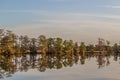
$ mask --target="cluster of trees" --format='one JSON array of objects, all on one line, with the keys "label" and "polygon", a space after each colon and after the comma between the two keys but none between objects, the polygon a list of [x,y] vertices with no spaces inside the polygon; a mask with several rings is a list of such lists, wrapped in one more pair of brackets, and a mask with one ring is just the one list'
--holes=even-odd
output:
[{"label": "cluster of trees", "polygon": [[[47,38],[43,35],[41,35],[37,38],[30,38],[27,36],[18,36],[11,31],[2,29],[0,29],[0,77],[2,77],[2,72],[5,71],[6,76],[10,77],[10,74],[13,74],[18,71],[26,71],[30,68],[36,68],[41,72],[46,70],[46,68],[53,69],[51,68],[59,69],[63,67],[72,66],[75,62],[76,64],[79,62],[82,64],[84,64],[86,59],[90,59],[91,57],[95,57],[97,60],[99,67],[99,68],[110,64],[109,59],[112,54],[117,62],[118,57],[120,57],[120,45],[116,43],[112,46],[109,41],[105,41],[104,39],[100,38],[99,37],[98,42],[95,46],[94,44],[89,45],[85,45],[84,41],[83,43],[82,41],[80,44],[71,40],[64,40],[61,38]],[[29,58],[28,56],[26,53],[29,53]]]},{"label": "cluster of trees", "polygon": [[53,53],[57,55],[58,54],[60,55],[72,53],[78,53],[83,52],[81,53],[90,52],[95,52],[102,51],[100,52],[104,51],[103,52],[105,51],[110,53],[112,52],[116,52],[116,53],[120,52],[120,44],[119,46],[116,42],[113,46],[110,46],[110,42],[100,38],[98,40],[98,44],[94,45],[93,44],[89,45],[85,45],[84,41],[83,43],[82,41],[81,44],[78,44],[76,41],[75,43],[71,40],[62,40],[64,39],[57,37],[59,38],[47,38],[43,35],[41,35],[37,38],[29,38],[27,35],[23,36],[18,36],[11,31],[9,30],[0,29],[0,54],[6,54],[10,55],[8,54],[23,53],[43,53],[45,57],[46,53]]}]

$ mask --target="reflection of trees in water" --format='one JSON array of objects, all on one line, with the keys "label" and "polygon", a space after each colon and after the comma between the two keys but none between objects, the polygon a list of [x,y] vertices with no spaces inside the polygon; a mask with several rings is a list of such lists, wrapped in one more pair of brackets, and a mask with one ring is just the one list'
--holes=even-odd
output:
[{"label": "reflection of trees in water", "polygon": [[4,78],[4,76],[7,77],[12,77],[10,76],[16,72],[16,66],[13,59],[15,57],[11,56],[2,56],[0,62],[0,78]]},{"label": "reflection of trees in water", "polygon": [[9,77],[10,77],[17,72],[19,71],[23,72],[22,71],[26,72],[30,69],[36,69],[41,72],[45,72],[48,69],[60,69],[64,67],[71,67],[75,64],[79,64],[84,65],[86,60],[87,59],[96,58],[97,62],[98,68],[101,68],[105,66],[108,66],[110,63],[109,59],[110,59],[112,55],[115,61],[117,61],[119,57],[119,53],[110,54],[108,53],[90,53],[92,52],[88,53],[84,52],[85,51],[78,52],[74,50],[75,51],[74,53],[70,51],[68,51],[61,53],[63,55],[54,55],[54,57],[52,53],[48,54],[46,52],[46,56],[43,56],[42,52],[41,54],[31,54],[9,55],[0,55],[0,78]]},{"label": "reflection of trees in water", "polygon": [[97,56],[97,61],[99,66],[97,67],[100,68],[105,66],[105,59],[104,55],[100,54]]}]

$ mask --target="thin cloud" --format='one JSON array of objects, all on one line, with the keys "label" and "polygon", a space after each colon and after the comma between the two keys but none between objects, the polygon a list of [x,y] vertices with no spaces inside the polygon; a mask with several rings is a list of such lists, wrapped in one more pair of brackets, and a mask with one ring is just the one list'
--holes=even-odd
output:
[{"label": "thin cloud", "polygon": [[83,17],[81,16],[85,17],[84,16],[88,17],[92,17],[95,18],[93,17],[102,18],[115,19],[120,19],[120,15],[108,14],[97,14],[85,13],[70,13],[70,14],[66,14],[70,16],[71,15],[71,16],[75,16],[80,17],[78,16]]},{"label": "thin cloud", "polygon": [[120,6],[110,5],[102,5],[104,6],[99,6],[97,7],[107,8],[118,9],[120,9]]},{"label": "thin cloud", "polygon": [[0,13],[31,13],[35,14],[46,13],[48,11],[42,10],[0,10]]},{"label": "thin cloud", "polygon": [[[101,18],[99,17],[103,18],[116,19],[120,19],[120,15],[116,15],[106,14],[98,14],[84,13],[79,13],[65,12],[61,13],[63,12],[52,12],[45,10],[1,10],[0,13],[27,13],[25,14],[32,13],[34,15],[39,15],[37,16],[41,15],[52,16],[54,16],[52,17],[57,16],[55,17],[60,19],[61,18],[65,19],[66,18],[77,18],[86,17],[84,16],[89,17],[96,17]],[[120,6],[98,6],[100,7],[113,8],[120,8]]]},{"label": "thin cloud", "polygon": [[74,1],[72,0],[49,0],[47,1],[52,1],[61,2],[70,1]]}]

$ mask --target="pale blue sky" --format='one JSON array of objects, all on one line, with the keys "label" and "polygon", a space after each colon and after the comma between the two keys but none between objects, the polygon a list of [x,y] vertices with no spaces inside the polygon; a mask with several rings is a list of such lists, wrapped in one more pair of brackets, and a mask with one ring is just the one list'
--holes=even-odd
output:
[{"label": "pale blue sky", "polygon": [[0,28],[14,30],[12,31],[19,35],[24,34],[28,35],[31,37],[36,37],[42,34],[47,36],[48,37],[62,37],[65,39],[72,39],[79,42],[82,41],[89,42],[87,43],[96,41],[98,37],[101,37],[109,40],[112,42],[119,42],[120,38],[119,35],[120,37],[119,31],[120,33],[120,0],[0,0]]}]

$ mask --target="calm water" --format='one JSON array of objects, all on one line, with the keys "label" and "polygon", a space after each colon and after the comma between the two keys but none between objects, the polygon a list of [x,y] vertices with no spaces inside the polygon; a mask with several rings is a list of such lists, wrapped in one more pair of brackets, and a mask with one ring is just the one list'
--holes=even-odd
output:
[{"label": "calm water", "polygon": [[[12,56],[10,56],[3,60],[4,59],[1,59],[0,68],[0,80],[120,80],[120,66],[119,61],[120,63],[119,57],[113,56],[100,56],[102,55],[91,57],[87,57],[83,59],[79,56],[80,57],[76,60],[75,58],[70,60],[68,59],[59,59],[59,60],[55,58],[55,59],[49,57],[46,61],[46,59],[42,59],[40,55],[32,56],[34,55],[25,55],[23,56],[18,57]],[[51,60],[48,60],[49,59]]]}]

